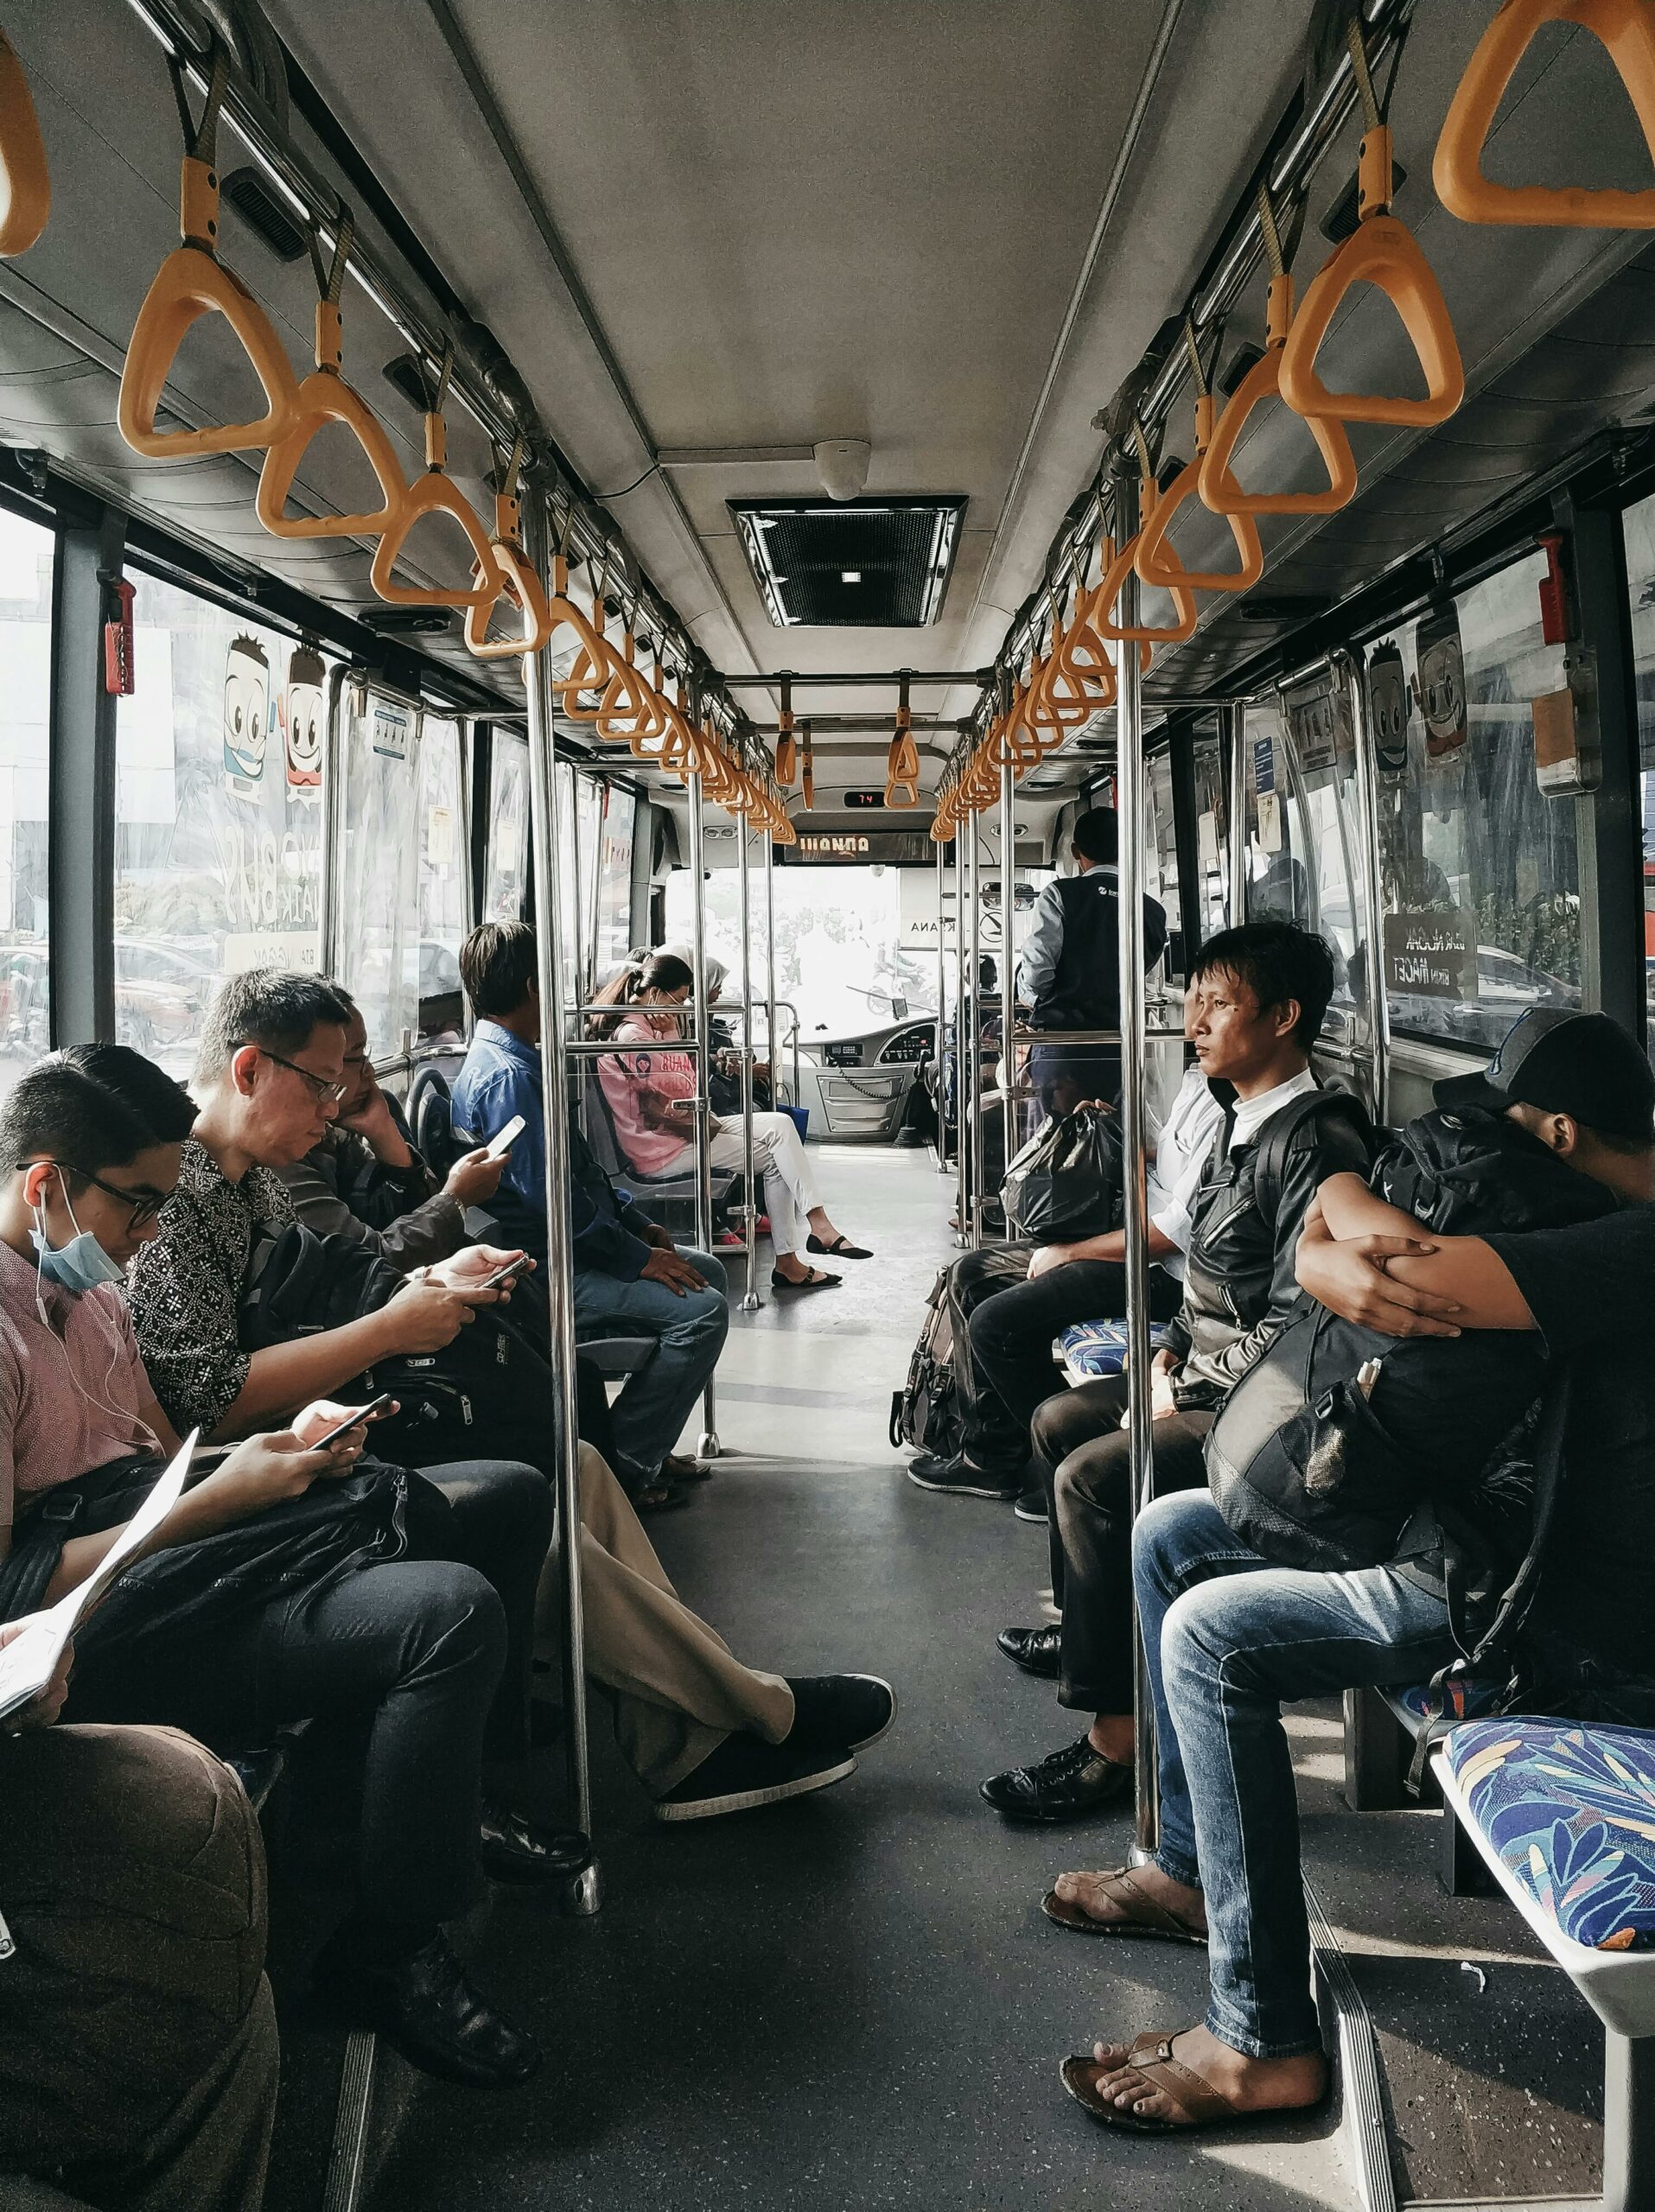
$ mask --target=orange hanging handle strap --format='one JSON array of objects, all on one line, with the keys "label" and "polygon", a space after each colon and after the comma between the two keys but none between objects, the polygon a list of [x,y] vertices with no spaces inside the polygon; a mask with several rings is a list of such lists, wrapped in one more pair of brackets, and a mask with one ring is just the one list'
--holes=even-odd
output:
[{"label": "orange hanging handle strap", "polygon": [[0,257],[11,257],[28,251],[40,238],[49,217],[51,194],[48,171],[35,108],[22,65],[8,38],[0,31]]},{"label": "orange hanging handle strap", "polygon": [[1153,516],[1146,521],[1138,542],[1134,567],[1143,582],[1158,588],[1232,593],[1248,589],[1264,575],[1264,552],[1256,524],[1244,512],[1226,516],[1238,558],[1238,567],[1230,571],[1200,572],[1185,569],[1166,541],[1167,530],[1182,505],[1197,496],[1202,465],[1213,430],[1213,406],[1206,372],[1191,319],[1186,318],[1184,334],[1195,384],[1195,454],[1155,502]]},{"label": "orange hanging handle strap", "polygon": [[806,720],[803,724],[801,731],[802,752],[801,789],[805,809],[808,811],[813,809],[815,791],[813,769],[813,749],[810,721]]},{"label": "orange hanging handle strap", "polygon": [[1233,457],[1244,428],[1260,403],[1278,398],[1281,359],[1293,319],[1293,283],[1285,266],[1282,244],[1268,190],[1260,188],[1259,219],[1270,272],[1265,351],[1234,391],[1215,425],[1200,467],[1197,486],[1203,503],[1216,514],[1327,514],[1340,511],[1355,495],[1358,481],[1354,456],[1343,423],[1334,418],[1314,416],[1305,418],[1329,480],[1325,488],[1308,492],[1251,493],[1244,491],[1233,474]]},{"label": "orange hanging handle strap", "polygon": [[[191,123],[180,66],[172,64],[174,87],[188,144],[181,175],[181,231],[183,241],[160,266],[138,314],[124,364],[118,409],[120,434],[133,450],[151,457],[175,458],[264,448],[283,436],[292,423],[299,390],[284,349],[264,309],[238,276],[218,261],[220,181],[215,156],[217,123],[227,81],[228,57],[221,45],[215,48],[208,93],[199,125]],[[240,344],[264,390],[267,411],[251,422],[169,431],[158,430],[156,419],[165,385],[186,334],[202,315],[221,314]]]},{"label": "orange hanging handle strap", "polygon": [[915,742],[912,734],[909,674],[905,670],[899,677],[899,699],[894,733],[888,750],[885,804],[891,808],[907,808],[918,805],[920,766]]},{"label": "orange hanging handle strap", "polygon": [[[376,548],[369,578],[376,594],[388,604],[487,611],[504,588],[504,578],[489,537],[474,508],[446,474],[446,427],[443,411],[452,371],[453,351],[451,340],[445,346],[434,397],[425,416],[426,472],[410,486]],[[415,524],[424,517],[444,513],[458,524],[473,550],[472,582],[465,589],[401,584],[393,580],[396,560]]]},{"label": "orange hanging handle strap", "polygon": [[[1307,419],[1319,417],[1427,428],[1446,421],[1464,400],[1465,376],[1452,320],[1435,277],[1411,232],[1390,212],[1394,182],[1391,135],[1374,92],[1359,17],[1353,16],[1348,31],[1352,61],[1364,105],[1366,127],[1359,154],[1359,222],[1355,231],[1338,246],[1310,283],[1289,332],[1279,365],[1278,388],[1283,401]],[[1359,283],[1372,283],[1387,294],[1402,319],[1428,385],[1424,397],[1330,391],[1315,372],[1315,358],[1338,308],[1349,289]]]},{"label": "orange hanging handle strap", "polygon": [[1467,223],[1595,228],[1655,228],[1655,188],[1633,189],[1494,185],[1482,171],[1482,152],[1503,95],[1525,52],[1542,28],[1553,22],[1588,30],[1605,47],[1633,105],[1652,159],[1655,161],[1655,13],[1645,0],[1505,0],[1477,45],[1449,105],[1433,158],[1433,181],[1443,206]]},{"label": "orange hanging handle strap", "polygon": [[525,442],[519,429],[498,480],[495,505],[495,527],[490,547],[501,583],[500,599],[517,612],[517,633],[490,642],[487,634],[492,608],[476,604],[468,608],[464,632],[467,647],[477,659],[487,662],[511,658],[539,651],[550,639],[557,626],[544,582],[521,543],[519,484]]},{"label": "orange hanging handle strap", "polygon": [[[296,540],[380,536],[391,524],[409,489],[400,463],[385,432],[366,403],[342,376],[342,332],[340,302],[354,232],[350,211],[341,208],[331,263],[324,266],[316,230],[308,235],[319,289],[315,326],[315,370],[297,387],[290,424],[266,451],[256,494],[256,511],[263,527],[278,538]],[[286,501],[305,454],[317,433],[328,423],[343,424],[355,436],[378,480],[382,501],[376,510],[317,516],[289,516]]]},{"label": "orange hanging handle strap", "polygon": [[773,771],[778,783],[784,790],[791,787],[796,773],[798,748],[795,733],[795,719],[792,704],[792,683],[790,677],[783,675],[780,686],[781,695]]}]

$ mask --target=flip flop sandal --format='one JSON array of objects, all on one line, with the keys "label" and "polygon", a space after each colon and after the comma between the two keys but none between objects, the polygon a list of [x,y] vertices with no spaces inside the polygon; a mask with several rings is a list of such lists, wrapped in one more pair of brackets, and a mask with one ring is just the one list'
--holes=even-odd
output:
[{"label": "flip flop sandal", "polygon": [[830,1243],[824,1243],[813,1233],[807,1236],[807,1250],[812,1254],[838,1257],[848,1260],[863,1260],[874,1256],[870,1249],[853,1244],[842,1234]]},{"label": "flip flop sandal", "polygon": [[[1143,2115],[1113,2103],[1098,2094],[1102,2064],[1092,2056],[1072,2056],[1062,2062],[1059,2073],[1066,2090],[1097,2121],[1121,2131],[1161,2137],[1269,2119],[1270,2113],[1238,2108],[1230,2099],[1171,2055],[1174,2037],[1150,2031],[1136,2037],[1118,2071],[1131,2068],[1141,2078],[1143,2096],[1158,2093],[1171,2101],[1181,2116],[1172,2120]],[[1281,2116],[1295,2116],[1311,2107],[1293,2107]]]},{"label": "flip flop sandal", "polygon": [[1088,1916],[1078,1903],[1059,1897],[1053,1889],[1041,1898],[1041,1910],[1048,1919],[1065,1930],[1088,1936],[1133,1937],[1167,1941],[1206,1948],[1207,1936],[1149,1896],[1133,1878],[1130,1870],[1125,1867],[1103,1873],[1098,1882],[1108,1901],[1128,1910],[1132,1917],[1104,1922]]},{"label": "flip flop sandal", "polygon": [[810,1292],[839,1285],[843,1278],[840,1276],[813,1268],[803,1281],[795,1281],[773,1269],[771,1281],[773,1289],[781,1291]]}]

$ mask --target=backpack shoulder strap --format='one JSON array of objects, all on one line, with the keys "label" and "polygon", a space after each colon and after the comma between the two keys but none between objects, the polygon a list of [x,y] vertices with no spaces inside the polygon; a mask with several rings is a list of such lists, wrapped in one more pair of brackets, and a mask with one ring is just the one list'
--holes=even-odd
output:
[{"label": "backpack shoulder strap", "polygon": [[1254,1191],[1259,1211],[1273,1220],[1278,1213],[1289,1155],[1299,1132],[1311,1123],[1341,1119],[1348,1121],[1365,1139],[1371,1137],[1371,1125],[1359,1101],[1348,1093],[1321,1088],[1298,1095],[1271,1117],[1260,1135],[1254,1168]]}]

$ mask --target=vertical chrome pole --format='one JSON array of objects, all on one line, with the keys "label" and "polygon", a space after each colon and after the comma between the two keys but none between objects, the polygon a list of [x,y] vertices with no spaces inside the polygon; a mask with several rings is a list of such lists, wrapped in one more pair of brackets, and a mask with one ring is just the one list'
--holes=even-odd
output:
[{"label": "vertical chrome pole", "polygon": [[980,838],[975,815],[969,824],[969,863],[971,925],[969,954],[971,998],[969,1052],[969,1088],[971,1105],[970,1243],[971,1249],[981,1249],[983,1197],[986,1173],[984,1113],[979,1095],[981,1046],[981,934]]},{"label": "vertical chrome pole", "polygon": [[957,1189],[955,1244],[962,1249],[969,1243],[968,1140],[966,1117],[966,1058],[970,1014],[966,969],[966,873],[965,841],[971,833],[969,816],[958,822],[952,843],[955,883],[956,988],[955,1020],[956,1081],[955,1164]]},{"label": "vertical chrome pole", "polygon": [[[697,1243],[699,1249],[710,1251],[712,1237],[710,1101],[708,1079],[710,1059],[710,1029],[706,982],[704,871],[702,776],[698,767],[691,767],[685,777],[689,810],[690,865],[692,875],[693,1009],[697,1088],[693,1103],[695,1128]],[[719,1452],[715,1382],[710,1374],[703,1395],[703,1429],[697,1446],[699,1456],[716,1459]]]},{"label": "vertical chrome pole", "polygon": [[[1003,939],[1001,979],[1003,1153],[1003,1164],[1008,1167],[1017,1150],[1015,1051],[1014,1042],[1015,1014],[1015,779],[1009,754],[1002,770],[1000,803],[1001,822],[1001,905]],[[1013,1232],[1009,1217],[1005,1229],[1009,1238]]]},{"label": "vertical chrome pole", "polygon": [[[561,1383],[557,1492],[563,1589],[563,1694],[567,1726],[566,1762],[574,1826],[591,1837],[591,1802],[585,1685],[576,1365],[569,1211],[568,1084],[563,1005],[559,839],[554,777],[553,683],[547,652],[525,656],[530,766],[530,798],[537,925],[537,972],[542,1018],[541,1065],[545,1154],[546,1235],[551,1363]],[[543,577],[550,572],[552,534],[543,496],[527,502],[528,552]],[[596,1913],[602,1898],[599,1866],[593,1856],[566,1891],[566,1908],[580,1916]]]},{"label": "vertical chrome pole", "polygon": [[[781,1071],[776,1039],[777,1027],[777,997],[776,994],[773,834],[767,827],[764,834],[764,881],[766,918],[766,1023],[767,1058],[769,1063],[773,1105],[780,1106],[781,1099]],[[798,1104],[797,1086],[792,1103]]]},{"label": "vertical chrome pole", "polygon": [[761,1303],[756,1289],[756,1222],[759,1213],[754,1173],[753,1077],[754,1063],[753,1038],[754,996],[751,970],[749,826],[745,812],[736,816],[743,1013],[742,1028],[742,1095],[744,1174],[746,1185],[745,1216],[747,1285],[740,1304],[743,1313],[758,1311]]},{"label": "vertical chrome pole", "polygon": [[[1134,1481],[1128,1492],[1132,1516],[1154,1497],[1148,1271],[1145,1121],[1145,988],[1143,887],[1146,809],[1140,660],[1135,640],[1120,645],[1117,722],[1117,797],[1119,855],[1119,956],[1122,1060],[1121,1109],[1125,1173],[1124,1249],[1129,1354],[1129,1418]],[[1140,1634],[1135,1643],[1135,1748],[1137,1846],[1143,1854],[1154,1851],[1158,1839],[1158,1799],[1153,1717]],[[1129,569],[1114,615],[1117,626],[1129,631],[1138,622],[1140,594],[1136,574]],[[1123,487],[1118,496],[1130,501],[1133,493]]]},{"label": "vertical chrome pole", "polygon": [[1225,739],[1229,782],[1229,815],[1226,858],[1228,865],[1228,926],[1235,927],[1244,922],[1247,874],[1245,703],[1232,700],[1219,710]]},{"label": "vertical chrome pole", "polygon": [[944,1065],[946,1003],[945,908],[945,872],[948,847],[939,841],[935,849],[936,868],[935,876],[938,950],[937,979],[937,1014],[935,1027],[934,1069],[937,1089],[937,1166],[939,1173],[945,1173],[948,1168],[945,1122],[942,1111],[942,1078]]},{"label": "vertical chrome pole", "polygon": [[1388,995],[1384,982],[1384,899],[1378,826],[1381,801],[1369,716],[1363,663],[1356,654],[1339,651],[1332,658],[1334,679],[1345,683],[1352,721],[1365,881],[1363,924],[1367,938],[1366,969],[1367,1010],[1372,1040],[1373,1096],[1370,1108],[1376,1124],[1388,1121],[1390,1047]]}]

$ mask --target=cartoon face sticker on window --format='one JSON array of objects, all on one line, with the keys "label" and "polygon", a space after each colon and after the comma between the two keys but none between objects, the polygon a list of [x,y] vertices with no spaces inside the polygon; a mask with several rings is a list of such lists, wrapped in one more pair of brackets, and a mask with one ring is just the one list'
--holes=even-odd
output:
[{"label": "cartoon face sticker on window", "polygon": [[1409,702],[1407,680],[1400,650],[1393,644],[1376,645],[1369,659],[1367,674],[1370,714],[1376,758],[1381,772],[1390,779],[1400,778],[1407,771]]},{"label": "cartoon face sticker on window", "polygon": [[229,651],[225,680],[222,752],[224,778],[227,788],[237,796],[257,800],[263,779],[271,715],[269,663],[264,649],[255,639],[243,632],[234,639]]},{"label": "cartoon face sticker on window", "polygon": [[1464,745],[1468,731],[1462,646],[1456,609],[1451,605],[1421,618],[1416,634],[1417,671],[1415,689],[1426,728],[1427,754],[1436,758]]},{"label": "cartoon face sticker on window", "polygon": [[309,805],[319,803],[321,780],[325,710],[326,666],[320,654],[306,647],[296,648],[290,659],[286,688],[280,703],[284,740],[286,784],[289,798]]}]

